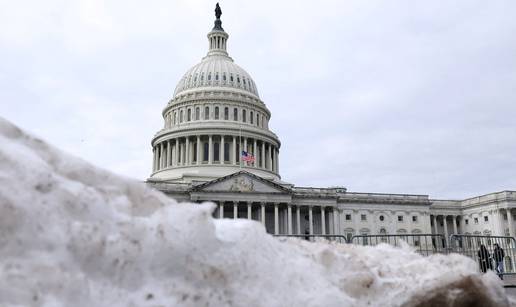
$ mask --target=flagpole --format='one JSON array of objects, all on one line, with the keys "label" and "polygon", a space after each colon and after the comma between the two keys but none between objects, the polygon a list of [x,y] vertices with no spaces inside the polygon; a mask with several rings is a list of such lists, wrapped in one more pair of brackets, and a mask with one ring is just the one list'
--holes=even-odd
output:
[{"label": "flagpole", "polygon": [[239,153],[238,151],[239,159],[239,167],[241,170],[242,166],[242,153],[241,155],[242,149],[242,134],[241,123],[239,123]]}]

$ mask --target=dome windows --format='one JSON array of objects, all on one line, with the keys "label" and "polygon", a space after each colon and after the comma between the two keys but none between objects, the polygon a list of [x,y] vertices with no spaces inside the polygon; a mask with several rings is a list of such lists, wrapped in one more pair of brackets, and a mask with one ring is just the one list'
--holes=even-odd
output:
[{"label": "dome windows", "polygon": [[245,122],[246,122],[246,110],[242,110],[242,121]]},{"label": "dome windows", "polygon": [[190,107],[187,111],[187,120],[188,122],[191,121],[191,111]]},{"label": "dome windows", "polygon": [[230,74],[230,81],[233,82],[234,80],[233,74]]},{"label": "dome windows", "polygon": [[215,107],[215,119],[218,120],[219,118],[219,107]]},{"label": "dome windows", "polygon": [[209,120],[209,107],[205,107],[204,115],[204,119],[207,120]]},{"label": "dome windows", "polygon": [[215,80],[218,81],[219,79],[219,75],[218,71],[215,75]]},{"label": "dome windows", "polygon": [[224,72],[222,77],[224,82],[225,80],[226,82],[226,73]]},{"label": "dome windows", "polygon": [[249,115],[250,120],[250,124],[253,124],[253,117],[254,119],[253,115],[254,115],[252,110],[251,112],[250,110],[250,117]]},{"label": "dome windows", "polygon": [[230,108],[226,107],[224,109],[224,120],[228,120],[229,118],[229,109]]},{"label": "dome windows", "polygon": [[200,108],[198,107],[196,107],[195,112],[195,120],[199,120],[200,118]]},{"label": "dome windows", "polygon": [[180,113],[179,119],[179,123],[182,123],[183,121],[183,110],[181,110]]},{"label": "dome windows", "polygon": [[239,109],[235,108],[233,110],[233,120],[236,121],[238,120],[238,110]]},{"label": "dome windows", "polygon": [[210,81],[211,81],[211,73],[212,72],[208,73],[207,80]]}]

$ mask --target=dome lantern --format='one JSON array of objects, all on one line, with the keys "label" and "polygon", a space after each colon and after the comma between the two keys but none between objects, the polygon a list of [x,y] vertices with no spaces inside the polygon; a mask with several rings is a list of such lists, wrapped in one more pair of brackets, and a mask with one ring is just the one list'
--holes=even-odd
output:
[{"label": "dome lantern", "polygon": [[217,2],[215,10],[216,19],[212,31],[208,33],[209,49],[208,56],[213,55],[221,55],[228,56],[227,52],[226,47],[227,40],[229,35],[226,33],[222,27],[222,22],[220,19],[222,12],[218,3]]}]

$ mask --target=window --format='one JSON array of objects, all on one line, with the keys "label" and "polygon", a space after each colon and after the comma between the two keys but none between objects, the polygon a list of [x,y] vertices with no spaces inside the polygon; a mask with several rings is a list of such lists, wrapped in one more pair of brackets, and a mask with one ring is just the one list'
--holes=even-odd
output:
[{"label": "window", "polygon": [[209,73],[207,79],[209,82],[211,79],[211,73]]},{"label": "window", "polygon": [[204,119],[207,120],[209,119],[209,107],[205,107],[204,115]]},{"label": "window", "polygon": [[468,225],[469,224],[469,220],[467,219],[465,219],[465,224]]},{"label": "window", "polygon": [[380,221],[384,221],[384,216],[382,215],[380,215],[379,218]]},{"label": "window", "polygon": [[351,214],[347,214],[346,213],[345,218],[347,221],[351,221]]},{"label": "window", "polygon": [[225,142],[224,145],[224,161],[229,161],[230,159],[230,144]]},{"label": "window", "polygon": [[219,75],[220,74],[216,73],[215,78],[216,82],[217,81],[219,80]]},{"label": "window", "polygon": [[180,114],[179,122],[182,123],[183,119],[183,109],[182,111],[181,109]]},{"label": "window", "polygon": [[233,115],[233,120],[236,121],[238,120],[238,109],[236,108],[234,108]]},{"label": "window", "polygon": [[418,221],[417,216],[412,216],[412,220],[413,222],[417,222]]},{"label": "window", "polygon": [[173,117],[173,123],[175,126],[176,122],[177,112],[174,112]]},{"label": "window", "polygon": [[199,120],[200,118],[200,111],[199,107],[196,107],[195,112],[195,120]]},{"label": "window", "polygon": [[399,215],[398,218],[398,222],[403,222],[403,216]]},{"label": "window", "polygon": [[484,222],[488,222],[488,216],[484,216]]},{"label": "window", "polygon": [[226,107],[224,109],[224,120],[228,120],[229,118],[229,109],[230,108]]},{"label": "window", "polygon": [[253,123],[254,116],[252,115],[254,115],[252,111],[250,113],[250,117],[249,115],[250,119],[250,124],[254,124]]},{"label": "window", "polygon": [[223,78],[222,76],[224,82],[225,80],[226,82],[226,73],[223,73]]},{"label": "window", "polygon": [[213,160],[216,161],[220,161],[220,149],[219,144],[221,143],[215,142],[213,144],[214,148],[213,146],[214,151]]},{"label": "window", "polygon": [[230,77],[230,81],[233,82],[234,81],[233,76],[231,73]]},{"label": "window", "polygon": [[208,161],[209,153],[209,145],[208,143],[204,143],[203,157],[203,161]]},{"label": "window", "polygon": [[478,224],[478,218],[474,218],[474,223],[477,224]]},{"label": "window", "polygon": [[259,126],[260,126],[259,121],[259,114],[256,114],[256,125]]},{"label": "window", "polygon": [[193,162],[197,162],[197,153],[198,147],[197,145],[199,144],[195,143],[193,145]]},{"label": "window", "polygon": [[215,119],[218,120],[219,118],[219,107],[215,107]]},{"label": "window", "polygon": [[188,109],[187,112],[187,121],[191,121],[191,109]]},{"label": "window", "polygon": [[361,221],[366,221],[366,216],[367,215],[363,214],[361,216]]},{"label": "window", "polygon": [[246,110],[242,110],[242,121],[245,122],[246,122]]}]

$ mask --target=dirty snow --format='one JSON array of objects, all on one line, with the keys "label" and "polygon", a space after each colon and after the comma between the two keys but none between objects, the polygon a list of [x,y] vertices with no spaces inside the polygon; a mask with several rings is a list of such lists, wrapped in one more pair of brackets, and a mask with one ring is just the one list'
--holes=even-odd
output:
[{"label": "dirty snow", "polygon": [[244,220],[216,220],[211,217],[212,204],[180,204],[136,181],[118,176],[69,155],[22,131],[7,121],[0,118],[0,306],[272,306],[509,306],[500,281],[493,273],[480,275],[473,261],[457,255],[422,257],[405,248],[399,249],[384,245],[369,247],[315,243],[293,240],[282,242],[266,234],[260,223]]}]

